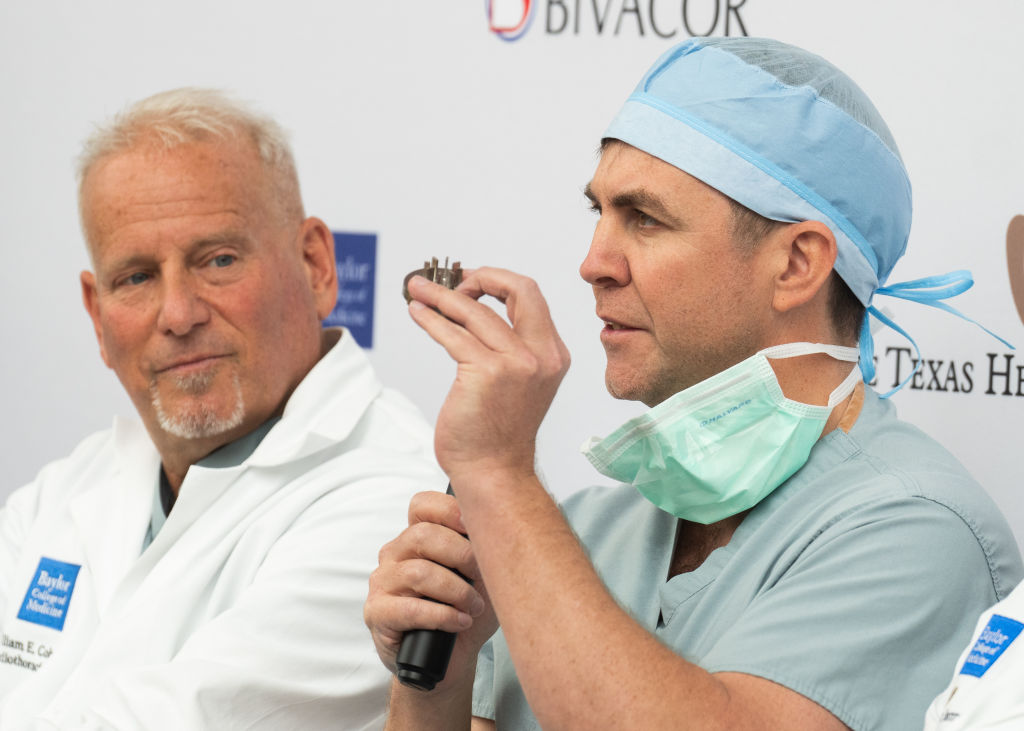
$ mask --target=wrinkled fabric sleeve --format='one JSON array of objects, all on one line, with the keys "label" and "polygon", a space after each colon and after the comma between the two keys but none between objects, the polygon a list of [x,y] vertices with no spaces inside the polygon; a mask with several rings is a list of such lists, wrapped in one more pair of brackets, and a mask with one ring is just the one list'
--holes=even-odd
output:
[{"label": "wrinkled fabric sleeve", "polygon": [[494,651],[493,647],[494,637],[485,643],[478,654],[472,704],[473,716],[494,720],[495,716],[494,688],[495,684],[494,671]]}]

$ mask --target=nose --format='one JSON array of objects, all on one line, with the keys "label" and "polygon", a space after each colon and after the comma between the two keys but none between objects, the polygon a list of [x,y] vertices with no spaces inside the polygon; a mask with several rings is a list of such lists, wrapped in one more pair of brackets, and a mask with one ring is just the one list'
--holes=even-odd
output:
[{"label": "nose", "polygon": [[162,296],[157,324],[161,332],[181,337],[187,335],[196,327],[208,322],[210,318],[210,309],[197,290],[197,284],[188,272],[166,273],[163,279]]},{"label": "nose", "polygon": [[581,277],[594,287],[606,288],[626,285],[630,280],[630,273],[627,259],[621,247],[615,243],[617,239],[611,219],[603,216],[597,224],[588,253],[580,266],[579,272]]}]

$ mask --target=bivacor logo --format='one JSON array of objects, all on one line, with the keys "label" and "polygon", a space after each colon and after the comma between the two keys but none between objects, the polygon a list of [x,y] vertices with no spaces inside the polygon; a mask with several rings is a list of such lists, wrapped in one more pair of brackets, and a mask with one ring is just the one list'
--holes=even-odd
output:
[{"label": "bivacor logo", "polygon": [[749,35],[740,11],[748,0],[618,0],[485,0],[490,31],[503,40],[514,41],[524,36],[533,24],[535,14],[543,14],[543,31],[546,35],[633,36],[667,39],[717,35]]},{"label": "bivacor logo", "polygon": [[535,0],[485,0],[489,26],[490,31],[503,40],[508,41],[516,41],[529,30],[537,4]]},{"label": "bivacor logo", "polygon": [[1008,272],[1012,294],[1020,320],[1024,323],[1024,216],[1018,214],[1010,222],[1007,232],[1006,247]]}]

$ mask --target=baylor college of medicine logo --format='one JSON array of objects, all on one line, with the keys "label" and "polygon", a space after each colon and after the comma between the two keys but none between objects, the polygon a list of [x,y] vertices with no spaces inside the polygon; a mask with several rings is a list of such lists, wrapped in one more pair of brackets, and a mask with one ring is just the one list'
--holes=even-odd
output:
[{"label": "baylor college of medicine logo", "polygon": [[538,0],[485,0],[487,14],[490,31],[505,41],[516,41],[527,32],[532,22]]}]

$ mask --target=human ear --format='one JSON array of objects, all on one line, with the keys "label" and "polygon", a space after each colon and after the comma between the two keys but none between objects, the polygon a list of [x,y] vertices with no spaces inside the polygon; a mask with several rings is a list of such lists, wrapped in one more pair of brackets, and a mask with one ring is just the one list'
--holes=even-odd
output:
[{"label": "human ear", "polygon": [[337,296],[337,270],[335,260],[333,235],[325,223],[319,218],[312,217],[304,220],[301,225],[299,234],[304,265],[306,269],[311,290],[313,294],[319,319],[324,320],[335,307]]},{"label": "human ear", "polygon": [[103,334],[100,318],[100,309],[94,273],[87,271],[81,271],[80,280],[82,291],[83,304],[92,321],[100,349],[100,353],[105,365],[110,366],[104,343]]},{"label": "human ear", "polygon": [[780,266],[774,281],[773,307],[779,312],[786,312],[805,305],[820,295],[827,296],[826,284],[833,269],[837,253],[835,237],[826,225],[817,221],[806,221],[789,225],[774,233],[780,237],[776,244],[780,253]]}]

